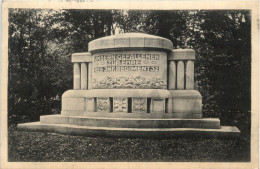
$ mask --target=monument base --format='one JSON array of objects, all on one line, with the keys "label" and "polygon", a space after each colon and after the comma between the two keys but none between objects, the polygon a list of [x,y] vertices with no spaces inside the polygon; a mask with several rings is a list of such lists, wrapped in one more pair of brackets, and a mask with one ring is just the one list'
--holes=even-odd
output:
[{"label": "monument base", "polygon": [[224,126],[220,126],[220,120],[215,118],[193,119],[189,119],[171,118],[159,119],[154,116],[151,118],[133,118],[119,118],[105,117],[101,114],[98,116],[94,116],[95,112],[84,112],[90,116],[82,116],[51,115],[41,116],[40,122],[26,123],[22,124],[18,124],[18,129],[22,130],[31,131],[40,131],[51,132],[69,135],[101,136],[109,136],[132,137],[158,137],[162,138],[175,137],[181,137],[185,136],[192,137],[198,136],[213,137],[231,137],[238,136],[240,132],[236,127]]},{"label": "monument base", "polygon": [[173,118],[192,119],[202,119],[202,97],[198,91],[194,90],[174,90],[152,89],[92,89],[90,90],[69,90],[65,92],[62,96],[62,113],[65,111],[71,113],[66,115],[72,115],[79,112],[95,112],[98,114],[105,112],[112,116],[113,113],[124,113],[120,117],[128,116],[129,112],[132,117],[137,116],[134,114],[144,114],[143,117],[149,118],[155,114],[161,114],[161,116],[169,116]]},{"label": "monument base", "polygon": [[120,128],[100,127],[82,126],[62,124],[42,124],[39,122],[35,122],[31,123],[18,124],[18,129],[22,130],[31,131],[40,131],[70,135],[96,136],[100,136],[123,137],[130,137],[137,138],[135,137],[148,138],[163,138],[184,137],[217,137],[226,138],[237,137],[240,132],[236,127],[226,126],[221,126],[220,129],[214,129],[192,128],[135,128]]},{"label": "monument base", "polygon": [[42,131],[73,135],[100,136],[142,137],[167,137],[188,136],[229,137],[236,136],[241,132],[235,127],[220,126],[220,120],[216,118],[202,118],[202,98],[199,92],[195,90],[174,90],[152,89],[93,89],[89,90],[69,90],[64,93],[62,97],[62,110],[60,115],[48,115],[40,117],[40,122],[18,124],[18,129],[32,131]]}]

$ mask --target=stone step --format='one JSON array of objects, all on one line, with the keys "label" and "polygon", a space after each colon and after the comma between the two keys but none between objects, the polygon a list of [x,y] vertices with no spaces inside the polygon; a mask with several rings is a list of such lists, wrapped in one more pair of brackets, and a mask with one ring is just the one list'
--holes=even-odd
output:
[{"label": "stone step", "polygon": [[32,123],[28,123],[18,124],[18,129],[22,130],[31,131],[41,131],[58,133],[68,135],[72,135],[95,136],[102,136],[125,137],[144,137],[151,138],[155,137],[159,138],[184,137],[197,137],[201,136],[208,137],[235,137],[239,135],[240,131],[236,127],[226,126],[222,126],[218,129],[184,128],[127,128],[121,128],[103,127],[81,126],[72,125],[64,124],[43,124],[39,122],[34,122]]},{"label": "stone step", "polygon": [[186,118],[186,117],[190,119],[200,119],[202,118],[202,114],[200,113],[186,113],[189,115],[187,115],[184,113],[130,113],[112,112],[94,112],[78,111],[74,110],[72,111],[61,111],[61,115],[68,116],[77,116],[96,117],[113,117],[118,118],[116,117],[129,118],[150,118],[148,119],[155,118],[160,118],[164,119],[169,118]]},{"label": "stone step", "polygon": [[167,119],[163,119],[133,118],[120,118],[100,117],[96,117],[74,116],[52,115],[48,115],[46,116],[41,116],[40,119],[40,123],[43,124],[65,124],[82,126],[86,126],[109,127],[132,128],[196,128],[215,129],[219,129],[220,127],[220,120],[215,118],[195,119],[185,119],[175,118]]}]

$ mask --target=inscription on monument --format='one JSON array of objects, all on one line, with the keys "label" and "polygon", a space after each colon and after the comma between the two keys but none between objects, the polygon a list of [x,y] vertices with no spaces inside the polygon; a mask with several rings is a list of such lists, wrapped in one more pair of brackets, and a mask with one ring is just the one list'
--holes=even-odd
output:
[{"label": "inscription on monument", "polygon": [[93,56],[93,88],[141,88],[162,89],[166,89],[166,74],[167,76],[166,67],[166,53],[158,51],[128,51],[122,52],[118,51],[116,52],[106,52],[95,54]]},{"label": "inscription on monument", "polygon": [[157,63],[159,59],[159,54],[113,54],[111,55],[98,55],[94,56],[94,60],[95,64],[94,72],[114,72],[135,71],[154,72],[159,72],[159,66],[155,66]]}]

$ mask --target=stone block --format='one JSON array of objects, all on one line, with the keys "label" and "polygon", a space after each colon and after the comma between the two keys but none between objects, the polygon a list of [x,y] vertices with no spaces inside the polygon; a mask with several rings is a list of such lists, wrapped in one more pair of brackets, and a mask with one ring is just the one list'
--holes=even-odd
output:
[{"label": "stone block", "polygon": [[147,98],[132,98],[132,113],[146,113],[147,111]]},{"label": "stone block", "polygon": [[87,52],[88,53],[73,53],[72,56],[72,63],[77,63],[86,62],[84,63],[88,62],[92,62],[92,57],[91,53]]},{"label": "stone block", "polygon": [[69,117],[69,121],[68,124],[71,125],[83,126],[84,124],[84,118],[76,117]]},{"label": "stone block", "polygon": [[39,122],[30,122],[32,123],[28,123],[18,124],[17,128],[20,130],[31,131],[41,131],[48,132],[52,132],[54,131],[54,127],[51,125],[46,125],[42,124]]},{"label": "stone block", "polygon": [[80,77],[81,79],[80,71],[81,73],[80,68],[80,64],[78,63],[74,63],[73,78],[74,79],[73,82],[73,89],[77,89],[76,90],[80,89],[81,82]]},{"label": "stone block", "polygon": [[199,92],[195,90],[170,90],[170,93],[171,91],[173,102],[172,100],[173,113],[177,115],[179,119],[180,118],[197,118],[200,113],[202,117],[201,111],[202,113],[202,98]]},{"label": "stone block", "polygon": [[[172,50],[173,46],[172,42],[170,40],[160,37],[152,35],[145,34],[139,33],[126,33],[124,34],[115,35],[111,36],[97,39],[89,43],[89,52],[93,53],[97,51],[98,50],[108,49],[127,48],[153,48],[158,48],[166,50],[170,52]],[[126,40],[120,44],[119,44],[115,41],[121,39],[129,39],[127,40]],[[139,39],[145,39],[144,41]]]},{"label": "stone block", "polygon": [[135,118],[156,119],[160,118],[163,119],[167,119],[175,117],[173,113],[162,113],[164,114],[158,113],[130,113],[120,112],[114,113],[100,112],[96,112],[78,111],[61,111],[61,115],[64,116],[79,116],[88,117],[92,117],[115,118]]},{"label": "stone block", "polygon": [[174,112],[173,115],[174,118],[190,119],[201,119],[202,117],[202,113],[198,113],[184,112]]},{"label": "stone block", "polygon": [[54,131],[55,133],[66,134],[64,135],[68,134],[67,131],[67,130],[69,127],[69,125],[64,126],[66,125],[56,125],[52,127],[54,127]]},{"label": "stone block", "polygon": [[81,63],[81,88],[82,90],[86,90],[88,87],[88,77],[87,79],[88,72],[87,63]]},{"label": "stone block", "polygon": [[171,98],[172,96],[172,94],[168,91],[170,90],[156,89],[108,89],[110,90],[104,89],[94,89],[90,90],[67,90],[64,94],[63,92],[62,98],[76,98],[89,97],[87,98],[94,97],[115,97],[113,98],[120,97],[118,98],[126,97],[131,98],[129,97],[139,98],[137,97],[148,98]]},{"label": "stone block", "polygon": [[114,98],[113,101],[113,112],[123,112],[127,113],[128,109],[128,99],[126,98]]},{"label": "stone block", "polygon": [[94,98],[86,98],[85,101],[85,107],[86,105],[85,110],[88,112],[95,112],[96,110],[96,103]]},{"label": "stone block", "polygon": [[[69,125],[82,126],[87,126],[104,127],[108,127],[115,128],[113,127],[130,128],[206,128],[211,129],[209,128],[219,129],[220,127],[220,120],[218,119],[185,119],[175,118],[161,119],[137,118],[127,117],[129,118],[122,117],[124,118],[116,117],[79,117],[71,116],[73,117],[69,117]],[[112,113],[106,113],[109,114],[114,114]],[[116,114],[118,113],[113,113]]]},{"label": "stone block", "polygon": [[155,48],[160,47],[158,48],[163,47],[163,40],[159,39],[149,39],[145,38],[144,40],[145,46],[143,47],[150,47]]},{"label": "stone block", "polygon": [[111,108],[111,104],[109,98],[107,97],[108,98],[104,98],[98,97],[97,100],[97,112],[110,112]]},{"label": "stone block", "polygon": [[88,90],[68,90],[62,94],[62,99],[65,98],[79,98],[86,97],[86,93],[88,93]]},{"label": "stone block", "polygon": [[178,98],[174,98],[173,101],[173,113],[201,113],[202,111],[202,103],[201,99],[186,99]]},{"label": "stone block", "polygon": [[65,110],[61,111],[61,115],[64,116],[84,116],[85,111],[74,111],[76,110],[68,111],[63,111]]},{"label": "stone block", "polygon": [[114,48],[114,44],[115,46],[114,42],[115,44],[114,39],[107,39],[105,40],[101,40],[101,48],[103,49],[110,48]]},{"label": "stone block", "polygon": [[43,124],[68,124],[68,117],[64,116],[61,116],[60,114],[58,115],[50,115],[40,116],[40,123]]},{"label": "stone block", "polygon": [[195,60],[195,51],[192,49],[176,49],[171,51],[173,52],[168,56],[168,60]]},{"label": "stone block", "polygon": [[169,71],[168,78],[168,89],[171,90],[175,90],[176,88],[176,75],[177,77],[176,69],[176,65],[175,61],[170,61],[168,71]]},{"label": "stone block", "polygon": [[161,98],[156,99],[152,98],[151,101],[151,106],[150,104],[151,108],[150,109],[151,113],[165,113],[165,99],[159,99]]},{"label": "stone block", "polygon": [[163,44],[164,48],[168,49],[172,49],[173,48],[173,44],[168,42],[169,41],[163,40]]},{"label": "stone block", "polygon": [[172,105],[173,107],[172,101],[173,103],[173,99],[172,98],[168,98],[166,101],[166,106],[167,108],[166,113],[172,114],[173,110],[173,108]]},{"label": "stone block", "polygon": [[127,47],[128,46],[129,47],[130,46],[130,42],[129,38],[122,38],[118,39],[116,39],[114,40],[115,46],[115,48],[122,47]]},{"label": "stone block", "polygon": [[[93,130],[91,128],[89,129],[82,126],[81,127],[75,126],[70,126],[72,127],[68,127],[66,131],[68,135],[72,135],[79,136],[77,135],[86,136],[98,136],[98,133],[93,132]],[[97,135],[94,135],[95,134]]]},{"label": "stone block", "polygon": [[93,64],[92,63],[88,63],[88,89],[92,89],[92,78],[93,70],[92,72],[93,67],[92,66]]},{"label": "stone block", "polygon": [[227,138],[239,136],[240,132],[237,127],[224,126],[220,126],[222,127],[216,129],[200,128],[117,128],[101,127],[83,126],[67,125],[69,126],[61,125],[41,125],[37,122],[32,124],[28,123],[18,125],[18,130],[35,131],[43,131],[59,133],[64,134],[74,135],[93,136],[106,136],[135,137],[133,138],[140,137],[149,137],[147,138],[155,137],[162,138],[187,137],[202,137],[200,136],[209,137],[227,137]]},{"label": "stone block", "polygon": [[186,85],[185,89],[191,90],[194,89],[194,61],[190,60],[188,60],[186,64]]},{"label": "stone block", "polygon": [[201,105],[202,107],[201,99],[182,99],[174,98],[173,101],[173,108],[174,110],[172,111],[181,112],[192,112],[196,113],[201,111]]},{"label": "stone block", "polygon": [[185,77],[184,79],[185,74],[184,63],[183,61],[178,61],[177,66],[177,89],[184,89],[184,83]]},{"label": "stone block", "polygon": [[62,110],[85,110],[85,99],[83,98],[62,98]]},{"label": "stone block", "polygon": [[97,40],[94,40],[90,42],[88,47],[89,49],[89,51],[101,49],[102,48],[101,44],[101,40],[99,39],[95,39]]},{"label": "stone block", "polygon": [[130,39],[130,47],[144,47],[144,38],[142,37],[137,37],[133,39]]}]

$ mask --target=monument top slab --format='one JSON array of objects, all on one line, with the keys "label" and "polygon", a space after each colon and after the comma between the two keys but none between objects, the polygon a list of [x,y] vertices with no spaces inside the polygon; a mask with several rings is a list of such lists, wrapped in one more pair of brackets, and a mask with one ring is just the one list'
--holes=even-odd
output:
[{"label": "monument top slab", "polygon": [[171,52],[172,48],[173,50],[173,45],[171,41],[165,38],[164,38],[157,36],[141,33],[126,33],[124,34],[114,35],[101,38],[94,40],[89,43],[89,52],[93,53],[104,50],[132,49],[131,50],[134,48],[151,49],[160,49],[165,50]]}]

